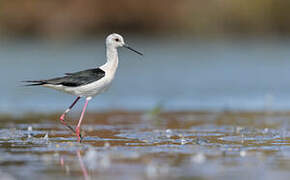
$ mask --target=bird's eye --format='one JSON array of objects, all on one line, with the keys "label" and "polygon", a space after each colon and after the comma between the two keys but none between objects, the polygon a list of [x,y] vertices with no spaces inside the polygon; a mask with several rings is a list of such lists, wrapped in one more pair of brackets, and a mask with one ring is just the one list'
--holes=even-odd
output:
[{"label": "bird's eye", "polygon": [[114,40],[117,42],[121,41],[117,38]]}]

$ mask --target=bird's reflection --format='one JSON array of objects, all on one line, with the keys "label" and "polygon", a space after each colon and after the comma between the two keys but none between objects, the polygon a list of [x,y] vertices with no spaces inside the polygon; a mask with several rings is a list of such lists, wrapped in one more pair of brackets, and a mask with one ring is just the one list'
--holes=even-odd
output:
[{"label": "bird's reflection", "polygon": [[[79,166],[81,169],[82,175],[85,180],[89,180],[90,178],[88,174],[87,168],[84,163],[81,153],[81,151],[82,150],[78,149],[77,148],[76,153],[78,160]],[[59,159],[61,167],[66,168],[66,164],[63,156],[60,156],[60,159]]]},{"label": "bird's reflection", "polygon": [[76,151],[78,159],[82,172],[82,174],[85,180],[86,180],[90,179],[88,175],[87,169],[83,161],[80,150],[78,150]]}]

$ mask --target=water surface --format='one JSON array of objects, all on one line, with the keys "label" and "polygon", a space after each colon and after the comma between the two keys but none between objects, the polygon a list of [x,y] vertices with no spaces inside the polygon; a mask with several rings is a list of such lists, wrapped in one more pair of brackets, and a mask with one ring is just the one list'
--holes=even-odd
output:
[{"label": "water surface", "polygon": [[[0,172],[1,178],[8,179],[121,179],[226,179],[288,179],[290,164],[290,148],[289,113],[240,113],[222,112],[216,113],[196,112],[162,113],[158,111],[143,113],[134,113],[118,112],[91,114],[87,116],[81,132],[85,136],[81,144],[76,143],[76,137],[58,123],[57,115],[51,115],[25,116],[20,118],[2,117],[0,123]],[[76,124],[75,117],[69,117],[69,122]]]}]

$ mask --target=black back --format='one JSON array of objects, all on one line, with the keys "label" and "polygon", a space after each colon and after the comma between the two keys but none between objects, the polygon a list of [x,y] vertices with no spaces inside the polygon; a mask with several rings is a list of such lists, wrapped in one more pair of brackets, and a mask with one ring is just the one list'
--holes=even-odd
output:
[{"label": "black back", "polygon": [[27,82],[34,83],[28,85],[41,85],[48,84],[57,85],[61,85],[71,87],[75,87],[85,85],[99,80],[105,76],[105,71],[99,68],[93,68],[95,69],[90,69],[78,72],[72,73],[66,73],[66,76],[54,78],[53,79],[34,81],[25,81]]}]

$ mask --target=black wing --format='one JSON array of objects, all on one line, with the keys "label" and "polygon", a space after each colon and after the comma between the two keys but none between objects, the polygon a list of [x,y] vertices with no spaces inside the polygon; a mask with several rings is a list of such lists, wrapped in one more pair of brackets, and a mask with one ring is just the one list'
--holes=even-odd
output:
[{"label": "black wing", "polygon": [[94,68],[96,69],[90,69],[78,72],[72,73],[66,73],[66,76],[45,80],[29,81],[24,81],[33,84],[29,84],[26,86],[32,86],[49,84],[56,85],[62,85],[70,87],[75,87],[85,85],[99,80],[105,76],[105,71],[99,68]]}]

